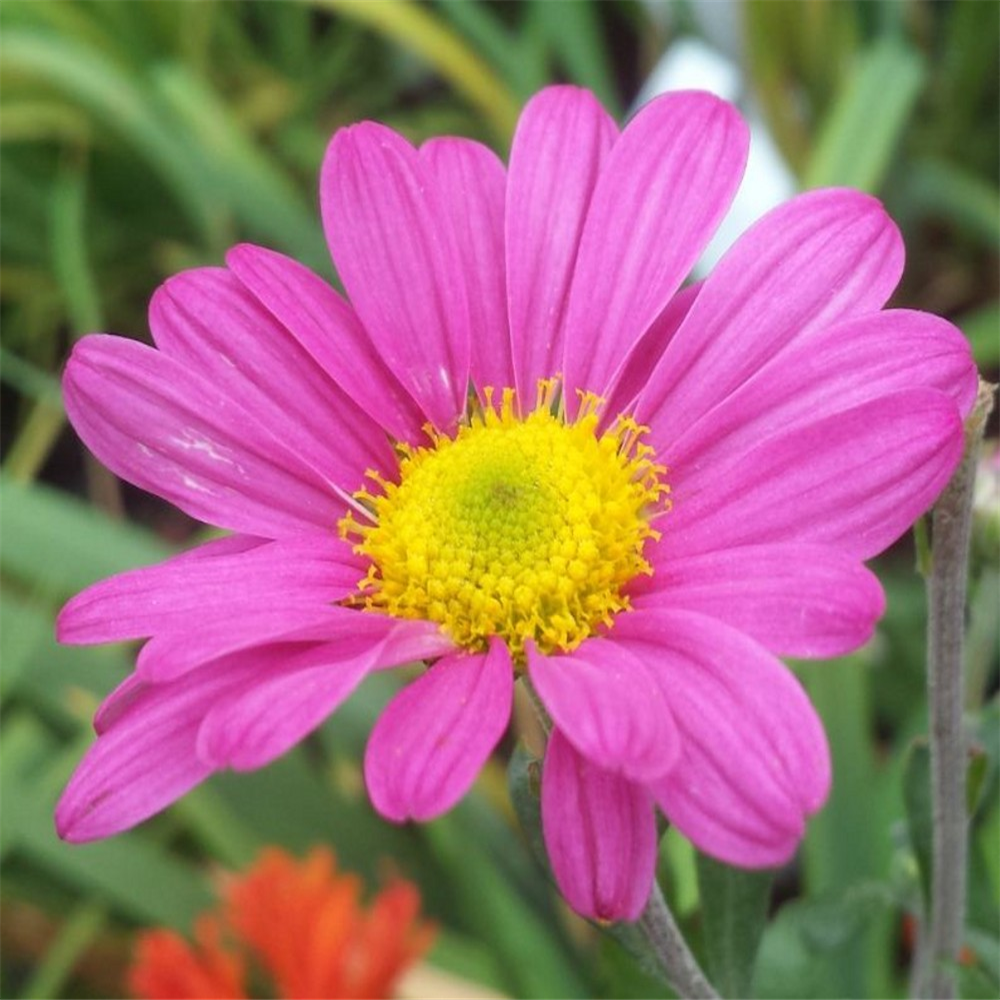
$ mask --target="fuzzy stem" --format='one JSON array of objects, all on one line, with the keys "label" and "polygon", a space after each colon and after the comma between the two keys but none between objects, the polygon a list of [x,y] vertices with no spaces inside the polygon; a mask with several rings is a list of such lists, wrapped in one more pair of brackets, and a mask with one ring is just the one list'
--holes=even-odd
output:
[{"label": "fuzzy stem", "polygon": [[669,983],[679,997],[695,1000],[718,1000],[719,996],[708,980],[686,943],[664,898],[658,883],[654,881],[652,894],[637,924],[646,938],[661,970]]},{"label": "fuzzy stem", "polygon": [[928,686],[930,710],[930,744],[932,783],[933,859],[929,920],[926,935],[926,964],[917,976],[919,995],[948,1000],[956,995],[955,969],[962,943],[965,911],[967,850],[966,749],[962,731],[963,689],[963,651],[972,501],[979,446],[992,404],[994,387],[981,381],[977,401],[965,425],[965,448],[962,461],[932,512],[932,566],[928,584]]}]

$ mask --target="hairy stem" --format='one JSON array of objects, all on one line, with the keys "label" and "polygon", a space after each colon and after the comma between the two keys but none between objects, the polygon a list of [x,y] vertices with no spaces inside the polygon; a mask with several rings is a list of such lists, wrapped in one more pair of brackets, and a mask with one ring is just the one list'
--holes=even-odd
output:
[{"label": "hairy stem", "polygon": [[977,402],[966,423],[964,456],[960,465],[935,507],[932,520],[932,567],[928,582],[928,675],[933,831],[933,853],[930,910],[925,940],[926,954],[924,968],[918,971],[918,995],[949,1000],[957,995],[955,971],[962,942],[965,909],[967,845],[966,772],[966,750],[962,729],[964,694],[963,651],[972,501],[979,446],[991,407],[994,388],[981,381]]},{"label": "hairy stem", "polygon": [[647,940],[661,970],[669,983],[679,997],[695,1000],[718,1000],[719,995],[710,983],[688,947],[666,903],[658,883],[654,881],[653,890],[648,903],[637,924]]}]

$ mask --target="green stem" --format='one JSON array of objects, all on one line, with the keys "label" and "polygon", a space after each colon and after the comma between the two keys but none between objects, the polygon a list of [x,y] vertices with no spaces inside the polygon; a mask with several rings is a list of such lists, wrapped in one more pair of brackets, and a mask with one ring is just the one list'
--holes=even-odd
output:
[{"label": "green stem", "polygon": [[692,1000],[718,1000],[719,996],[708,980],[688,946],[664,898],[658,883],[654,882],[653,890],[648,903],[637,924],[647,940],[663,974],[678,996]]},{"label": "green stem", "polygon": [[928,584],[928,674],[933,832],[933,856],[930,909],[925,941],[926,959],[918,970],[917,995],[949,1000],[955,997],[957,988],[955,972],[962,943],[965,908],[967,859],[966,748],[962,730],[964,695],[963,651],[972,501],[979,447],[993,400],[994,387],[981,381],[977,401],[966,423],[964,459],[932,511],[932,566]]}]

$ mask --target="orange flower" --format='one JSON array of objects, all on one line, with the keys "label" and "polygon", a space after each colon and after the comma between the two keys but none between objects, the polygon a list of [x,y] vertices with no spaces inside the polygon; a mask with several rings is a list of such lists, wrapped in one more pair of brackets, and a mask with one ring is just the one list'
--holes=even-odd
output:
[{"label": "orange flower", "polygon": [[134,995],[145,1000],[242,999],[248,996],[247,967],[261,970],[273,981],[277,996],[289,1000],[313,998],[351,998],[369,1000],[388,997],[400,973],[426,951],[433,937],[433,927],[418,920],[419,896],[414,885],[399,879],[379,893],[367,909],[362,903],[360,878],[337,872],[333,853],[318,847],[301,862],[280,849],[266,849],[246,875],[231,878],[223,888],[219,910],[198,920],[193,946],[172,931],[156,930],[140,935],[128,982]]}]

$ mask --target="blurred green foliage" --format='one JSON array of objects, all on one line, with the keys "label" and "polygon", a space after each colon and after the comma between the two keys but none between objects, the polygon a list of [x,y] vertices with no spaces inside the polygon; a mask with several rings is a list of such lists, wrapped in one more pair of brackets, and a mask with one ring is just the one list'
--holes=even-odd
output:
[{"label": "blurred green foliage", "polygon": [[[705,31],[704,4],[367,0],[143,2],[111,0],[6,0],[0,7],[0,231],[3,407],[2,664],[2,996],[111,995],[118,989],[128,930],[150,922],[185,928],[208,899],[209,866],[244,864],[263,843],[333,843],[344,865],[375,881],[390,863],[418,882],[443,931],[433,961],[514,996],[667,996],[667,989],[639,969],[621,946],[565,915],[517,830],[498,762],[462,806],[432,825],[398,828],[378,820],[363,797],[358,767],[366,732],[399,680],[375,677],[315,739],[261,773],[220,776],[138,831],[81,849],[60,844],[51,826],[53,800],[90,739],[89,719],[98,702],[129,669],[133,648],[63,648],[52,639],[53,613],[74,590],[110,573],[157,560],[193,536],[184,517],[117,481],[87,458],[65,423],[58,390],[59,369],[75,338],[96,328],[146,338],[145,306],[155,285],[180,268],[218,263],[231,243],[248,239],[281,249],[334,278],[318,222],[315,176],[328,138],[339,125],[364,118],[383,120],[417,141],[446,131],[481,138],[504,155],[520,103],[546,82],[566,79],[592,88],[612,111],[622,114],[656,62],[678,36]],[[848,183],[880,194],[905,230],[909,270],[896,302],[949,315],[967,332],[982,367],[995,373],[1000,357],[997,264],[1000,224],[997,65],[1000,5],[969,0],[773,0],[713,6],[738,18],[746,85],[802,186]],[[753,982],[758,996],[897,996],[905,993],[909,950],[903,922],[921,911],[927,805],[912,785],[921,751],[908,749],[926,728],[922,657],[923,595],[909,553],[900,548],[879,563],[890,606],[876,642],[848,662],[804,665],[800,671],[828,727],[837,777],[831,802],[813,823],[798,864],[778,876]],[[969,706],[986,762],[973,818],[969,953],[962,986],[967,996],[996,996],[998,987],[997,623],[988,609],[977,616]],[[726,920],[727,899],[759,909],[759,889],[701,865],[701,893],[694,852],[670,831],[663,843],[661,874],[667,893],[697,949],[703,927],[716,928],[731,957],[708,951],[721,982],[747,984],[753,951]],[[986,566],[972,596],[995,594],[996,566]]]}]

